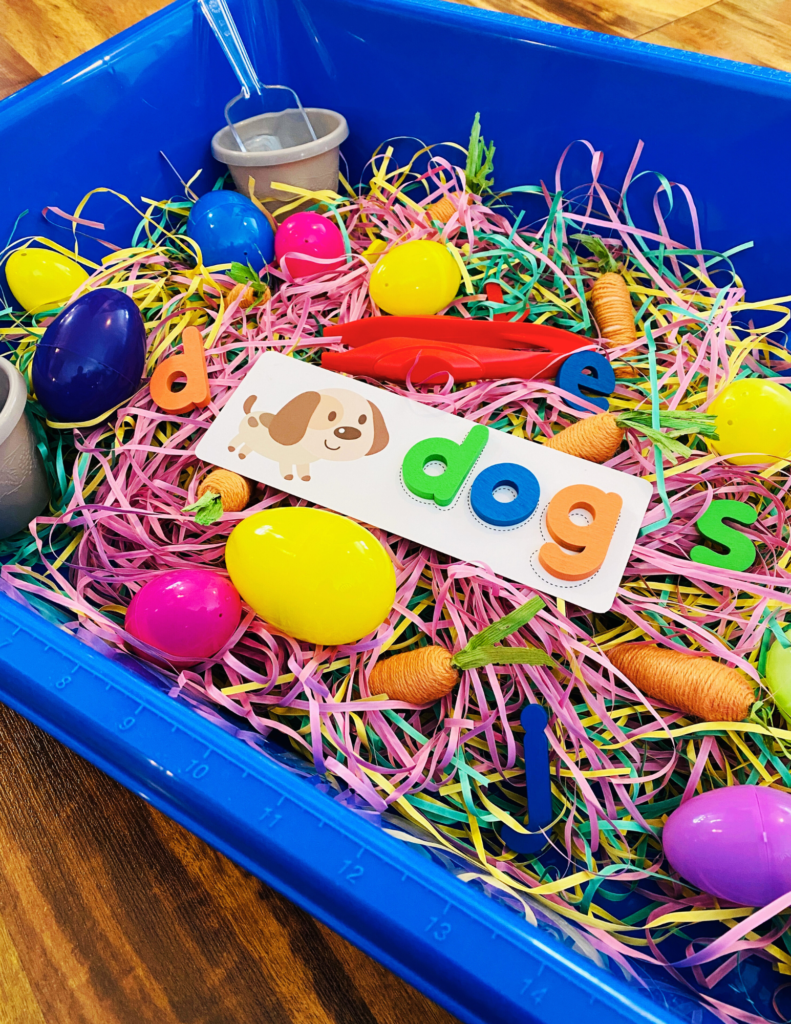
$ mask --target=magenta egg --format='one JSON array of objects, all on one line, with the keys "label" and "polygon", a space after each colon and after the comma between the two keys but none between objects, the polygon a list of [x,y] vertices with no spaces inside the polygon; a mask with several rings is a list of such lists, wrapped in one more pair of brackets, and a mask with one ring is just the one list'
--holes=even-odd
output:
[{"label": "magenta egg", "polygon": [[[343,235],[338,227],[332,220],[313,212],[301,212],[288,217],[278,228],[275,238],[275,254],[282,268],[286,269],[295,280],[306,276],[326,273],[343,267],[347,259]],[[323,260],[332,260],[332,263],[321,263],[306,259],[299,259],[300,255],[313,257]]]},{"label": "magenta egg", "polygon": [[664,852],[673,869],[686,880],[705,892],[727,901],[753,907],[764,906],[791,890],[791,794],[763,786],[741,785],[714,790],[691,798],[669,816],[663,832]]},{"label": "magenta egg", "polygon": [[193,664],[214,656],[230,639],[239,624],[241,613],[241,600],[237,591],[226,578],[208,570],[185,569],[166,572],[147,583],[135,594],[127,610],[125,628],[132,636],[161,651],[174,661]]}]

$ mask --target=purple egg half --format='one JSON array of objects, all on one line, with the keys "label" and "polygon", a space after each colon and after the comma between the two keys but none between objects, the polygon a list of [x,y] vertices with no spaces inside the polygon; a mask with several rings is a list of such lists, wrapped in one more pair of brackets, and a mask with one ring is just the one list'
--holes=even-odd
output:
[{"label": "purple egg half", "polygon": [[669,817],[663,831],[664,852],[673,869],[687,881],[704,891],[726,901],[755,907],[764,906],[791,890],[791,794],[763,786],[741,785],[714,790],[692,798],[675,810]]},{"label": "purple egg half", "polygon": [[167,572],[145,584],[134,596],[127,611],[125,625],[127,632],[182,664],[193,664],[214,656],[231,638],[239,623],[241,615],[241,602],[238,592],[226,578],[207,570],[184,569]]}]

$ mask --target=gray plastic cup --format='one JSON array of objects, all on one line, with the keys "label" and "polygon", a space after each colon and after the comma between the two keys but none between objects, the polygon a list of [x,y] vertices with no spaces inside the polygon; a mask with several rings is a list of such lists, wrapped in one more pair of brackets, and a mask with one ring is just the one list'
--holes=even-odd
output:
[{"label": "gray plastic cup", "polygon": [[326,190],[337,191],[339,180],[339,147],[349,135],[346,119],[335,111],[319,108],[304,108],[318,139],[305,141],[305,124],[293,109],[259,115],[236,123],[234,127],[248,151],[242,153],[228,125],[217,132],[212,139],[212,153],[215,158],[228,166],[238,191],[248,196],[248,178],[254,177],[254,196],[274,211],[298,198],[294,194],[271,188],[272,181],[287,184],[313,191]]},{"label": "gray plastic cup", "polygon": [[0,358],[0,539],[5,539],[23,528],[44,509],[51,497],[43,463],[32,428],[25,413],[27,398],[27,386],[20,372],[5,358]]}]

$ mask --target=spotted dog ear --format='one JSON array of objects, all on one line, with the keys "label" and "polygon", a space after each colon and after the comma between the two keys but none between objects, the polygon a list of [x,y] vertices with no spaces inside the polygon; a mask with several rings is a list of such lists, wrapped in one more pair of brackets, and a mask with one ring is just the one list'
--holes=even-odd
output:
[{"label": "spotted dog ear", "polygon": [[373,403],[369,402],[372,414],[372,418],[374,427],[374,436],[372,445],[366,455],[372,455],[377,453],[385,448],[389,442],[389,434],[383,417],[377,406]]},{"label": "spotted dog ear", "polygon": [[291,400],[273,417],[268,426],[270,437],[278,443],[285,446],[291,446],[302,440],[306,432],[310,419],[320,402],[320,394],[312,391],[299,394]]},{"label": "spotted dog ear", "polygon": [[250,413],[257,399],[257,395],[250,395],[245,401],[243,406],[243,410],[246,415]]}]

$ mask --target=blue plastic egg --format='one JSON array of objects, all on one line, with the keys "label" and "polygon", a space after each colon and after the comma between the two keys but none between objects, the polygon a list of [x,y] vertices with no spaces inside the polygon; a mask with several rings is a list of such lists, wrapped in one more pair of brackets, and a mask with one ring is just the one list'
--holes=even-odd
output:
[{"label": "blue plastic egg", "polygon": [[214,191],[203,196],[194,204],[188,220],[186,233],[200,248],[204,265],[208,267],[235,262],[251,266],[257,274],[272,260],[274,252],[274,234],[267,219],[250,199],[239,193],[231,191]]},{"label": "blue plastic egg", "polygon": [[63,310],[47,328],[37,346],[32,365],[32,381],[36,396],[46,412],[49,420],[60,423],[86,423],[97,421],[131,396],[140,386],[145,361],[146,337],[143,319],[134,301],[124,293],[113,289],[103,288],[87,293]]}]

